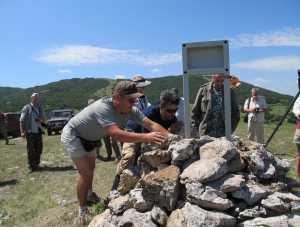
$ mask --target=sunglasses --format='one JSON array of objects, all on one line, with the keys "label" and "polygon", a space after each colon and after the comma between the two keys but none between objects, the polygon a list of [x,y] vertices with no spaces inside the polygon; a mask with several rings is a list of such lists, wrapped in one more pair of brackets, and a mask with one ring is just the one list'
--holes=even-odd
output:
[{"label": "sunglasses", "polygon": [[134,104],[136,102],[136,98],[130,98],[126,100],[131,104]]},{"label": "sunglasses", "polygon": [[174,108],[176,109],[166,109],[166,112],[171,113],[176,113],[178,109],[179,108]]}]

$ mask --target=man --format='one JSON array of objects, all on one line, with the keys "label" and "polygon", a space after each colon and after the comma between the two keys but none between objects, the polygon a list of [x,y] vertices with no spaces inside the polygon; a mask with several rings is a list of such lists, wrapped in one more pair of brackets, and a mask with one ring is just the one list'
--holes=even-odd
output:
[{"label": "man", "polygon": [[[209,83],[204,85],[199,89],[194,103],[192,109],[192,117],[193,134],[201,136],[204,135],[208,135],[216,138],[225,136],[224,95],[223,85],[224,79],[224,74],[216,74],[212,76],[212,81]],[[240,117],[239,109],[236,100],[235,95],[233,90],[231,90],[231,116],[232,131],[233,133],[238,124]]]},{"label": "man", "polygon": [[20,118],[20,128],[21,136],[26,139],[27,143],[28,163],[31,172],[38,170],[41,156],[43,148],[42,133],[43,133],[42,124],[45,124],[45,116],[44,112],[40,103],[40,98],[38,93],[33,93],[31,96],[31,102],[23,107]]},{"label": "man", "polygon": [[[117,141],[133,143],[146,142],[162,143],[167,136],[168,131],[158,124],[146,117],[134,106],[137,97],[141,96],[134,82],[128,81],[120,81],[115,86],[112,97],[105,97],[88,106],[70,120],[64,128],[61,136],[61,140],[78,170],[77,189],[77,194],[80,208],[79,209],[78,223],[85,223],[88,217],[87,200],[89,196],[93,196],[92,186],[96,155],[94,148],[98,145],[99,139],[105,136],[110,136]],[[140,133],[128,132],[123,129],[129,119],[133,120],[153,131],[149,133]]]},{"label": "man", "polygon": [[[177,121],[175,114],[178,108],[179,101],[179,97],[177,95],[174,90],[166,90],[161,92],[160,99],[159,103],[151,106],[145,109],[143,113],[146,117],[155,122],[159,124],[171,133],[176,133],[180,131],[182,124]],[[118,164],[117,171],[117,176],[121,175],[122,171],[128,168],[132,168],[135,164],[135,161],[138,155],[141,148],[141,143],[124,143],[122,151],[122,158]],[[149,131],[138,124],[129,122],[126,127],[127,130],[138,133],[145,132]]]},{"label": "man", "polygon": [[297,149],[296,162],[296,173],[298,178],[300,178],[300,96],[299,96],[294,104],[293,108],[293,112],[297,119],[298,120],[294,137],[293,141],[296,145]]},{"label": "man", "polygon": [[147,80],[143,77],[138,75],[139,76],[134,76],[132,80],[136,85],[139,93],[143,94],[142,96],[138,97],[136,102],[135,105],[137,108],[143,112],[147,107],[151,106],[150,101],[149,103],[148,99],[145,94],[145,88],[149,86],[152,82]]},{"label": "man", "polygon": [[[120,150],[118,145],[116,141],[112,140],[110,136],[107,136],[103,137],[103,139],[104,142],[107,155],[107,157],[105,158],[100,155],[100,149],[102,145],[101,139],[98,146],[98,147],[95,148],[96,152],[96,155],[97,159],[104,161],[110,161],[114,160],[112,156],[112,149],[114,150],[116,158],[119,160],[121,159]],[[89,105],[95,102],[95,99],[89,99],[88,101],[88,105]]]},{"label": "man", "polygon": [[7,134],[7,117],[5,113],[1,112],[0,113],[0,133],[3,137],[4,141],[5,139],[5,144],[8,145],[9,143],[8,137]]},{"label": "man", "polygon": [[[178,105],[178,109],[175,115],[178,121],[182,123],[183,126],[184,123],[184,97],[179,97],[180,100]],[[179,133],[177,134],[183,136],[184,136],[185,132],[184,134],[184,127],[182,127]],[[179,96],[178,90],[177,88],[173,88],[173,89],[178,96]]]},{"label": "man", "polygon": [[249,114],[248,115],[248,139],[255,141],[262,144],[264,143],[264,129],[265,113],[267,109],[267,104],[264,96],[259,96],[258,93],[258,89],[256,88],[252,88],[251,93],[251,97],[247,98],[244,104],[244,111]]}]

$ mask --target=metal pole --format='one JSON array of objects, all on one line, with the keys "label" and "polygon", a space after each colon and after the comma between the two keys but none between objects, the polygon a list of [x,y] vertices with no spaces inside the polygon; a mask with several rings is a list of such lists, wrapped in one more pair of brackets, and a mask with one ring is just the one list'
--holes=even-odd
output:
[{"label": "metal pole", "polygon": [[267,147],[275,134],[285,119],[292,108],[295,102],[299,96],[300,94],[300,69],[298,69],[298,92],[292,101],[290,105],[285,113],[278,124],[277,125],[275,129],[273,131],[271,135],[264,146],[265,147]]},{"label": "metal pole", "polygon": [[191,129],[190,124],[189,101],[189,79],[188,74],[184,72],[183,77],[183,87],[184,105],[184,126],[185,138],[189,138],[191,137],[191,133],[190,131]]},{"label": "metal pole", "polygon": [[225,76],[224,83],[224,106],[225,118],[225,135],[228,140],[232,139],[231,138],[231,131],[232,133],[231,124],[231,96],[229,82],[229,77],[227,76]]},{"label": "metal pole", "polygon": [[275,129],[273,131],[271,135],[267,141],[264,147],[267,147],[275,134],[278,130],[279,128],[282,124],[285,119],[290,111],[292,109],[295,102],[300,94],[300,92],[299,90],[296,96],[295,96],[287,110],[283,116],[280,121],[277,125]]}]

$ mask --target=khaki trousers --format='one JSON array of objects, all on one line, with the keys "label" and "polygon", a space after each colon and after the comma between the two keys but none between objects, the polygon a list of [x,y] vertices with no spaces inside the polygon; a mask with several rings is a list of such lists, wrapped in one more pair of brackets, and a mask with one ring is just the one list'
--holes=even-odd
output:
[{"label": "khaki trousers", "polygon": [[134,166],[135,165],[136,155],[139,150],[141,146],[141,144],[139,143],[124,143],[122,147],[122,157],[118,164],[117,169],[117,175],[120,175],[124,169],[127,169]]},{"label": "khaki trousers", "polygon": [[264,143],[264,123],[262,122],[252,121],[254,120],[249,120],[248,123],[248,139],[254,141],[255,141],[262,144]]}]

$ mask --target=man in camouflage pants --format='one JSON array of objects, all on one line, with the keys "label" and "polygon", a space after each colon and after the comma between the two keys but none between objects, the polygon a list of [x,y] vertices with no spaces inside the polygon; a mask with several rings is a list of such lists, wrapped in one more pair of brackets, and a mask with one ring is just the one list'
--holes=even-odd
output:
[{"label": "man in camouflage pants", "polygon": [[[193,136],[197,136],[208,135],[216,138],[225,136],[224,95],[223,86],[224,78],[224,74],[214,74],[211,82],[200,87],[197,94],[192,110],[192,122],[193,130],[192,132]],[[234,92],[235,91],[231,90],[231,115],[232,133],[236,128],[240,118],[240,114],[237,102],[235,96]]]}]

